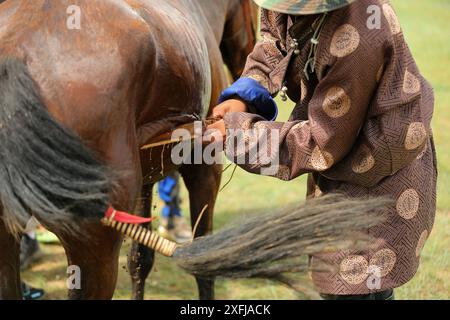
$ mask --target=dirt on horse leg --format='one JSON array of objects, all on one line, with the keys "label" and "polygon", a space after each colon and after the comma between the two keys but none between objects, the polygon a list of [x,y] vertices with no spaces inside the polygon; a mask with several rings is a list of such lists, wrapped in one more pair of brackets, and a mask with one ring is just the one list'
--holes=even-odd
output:
[{"label": "dirt on horse leg", "polygon": [[19,259],[20,243],[7,229],[2,219],[2,209],[0,204],[0,300],[21,300],[22,298],[20,279],[20,263]]},{"label": "dirt on horse leg", "polygon": [[[180,168],[180,172],[182,175],[186,186],[189,192],[191,219],[191,225],[194,227],[203,208],[208,205],[207,209],[203,214],[195,232],[195,237],[199,237],[212,232],[213,226],[213,213],[217,195],[220,185],[222,165],[208,165],[202,164],[200,165],[186,165]],[[214,280],[210,279],[203,279],[196,277],[199,293],[200,300],[210,300],[214,299]]]},{"label": "dirt on horse leg", "polygon": [[[145,282],[154,265],[154,251],[145,246],[133,241],[130,253],[128,257],[128,269],[131,277],[132,285],[132,299],[137,300],[143,300],[145,291]],[[152,193],[153,185],[147,184],[142,186],[141,197],[141,205],[139,209],[139,215],[143,217],[151,217]],[[142,225],[147,228],[152,226],[148,225]]]},{"label": "dirt on horse leg", "polygon": [[99,223],[84,224],[80,225],[80,229],[87,237],[82,237],[72,234],[60,234],[56,231],[63,245],[66,252],[69,267],[68,271],[73,281],[68,280],[69,290],[69,299],[98,299],[105,300],[113,297],[117,279],[119,254],[122,241],[120,234],[114,230],[109,229],[103,226]]}]

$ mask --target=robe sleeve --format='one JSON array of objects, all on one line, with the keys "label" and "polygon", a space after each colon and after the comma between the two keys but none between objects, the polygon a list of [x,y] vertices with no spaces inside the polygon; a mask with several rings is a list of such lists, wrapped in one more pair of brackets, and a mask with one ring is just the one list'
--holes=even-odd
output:
[{"label": "robe sleeve", "polygon": [[[313,172],[325,173],[347,156],[354,148],[361,130],[364,125],[369,105],[377,87],[377,73],[384,60],[386,47],[382,45],[374,46],[367,42],[358,40],[358,45],[351,48],[352,52],[341,53],[334,56],[330,53],[330,43],[322,43],[317,52],[331,57],[321,77],[308,106],[308,121],[296,120],[285,122],[266,122],[261,116],[245,113],[230,113],[226,115],[225,122],[227,129],[226,153],[228,157],[238,163],[241,167],[250,172],[275,176],[284,180],[289,180],[297,177],[302,174]],[[243,139],[245,143],[245,148],[234,142],[239,139],[234,133],[244,130]],[[264,68],[261,61],[256,69],[251,68],[247,72]],[[270,155],[272,163],[268,163],[266,155]],[[255,152],[258,148],[266,150],[262,152]]]},{"label": "robe sleeve", "polygon": [[282,14],[262,9],[261,18],[261,40],[256,44],[254,49],[247,59],[245,68],[241,78],[228,88],[223,91],[219,99],[219,103],[232,98],[238,97],[247,103],[252,111],[268,120],[275,120],[278,113],[277,106],[273,98],[281,88],[273,80],[271,74],[273,71],[287,55],[286,46],[284,42],[285,37],[282,31],[286,26],[287,16]]},{"label": "robe sleeve", "polygon": [[246,65],[243,72],[242,77],[250,78],[257,81],[273,96],[281,89],[272,80],[270,76],[272,72],[287,55],[287,50],[285,41],[284,28],[287,28],[287,17],[286,15],[263,9],[261,10],[261,40],[255,45],[254,49],[247,59]]}]

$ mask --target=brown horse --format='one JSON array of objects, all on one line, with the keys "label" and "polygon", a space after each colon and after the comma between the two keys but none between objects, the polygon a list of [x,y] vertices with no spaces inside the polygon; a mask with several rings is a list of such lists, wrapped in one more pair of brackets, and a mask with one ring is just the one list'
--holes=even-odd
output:
[{"label": "brown horse", "polygon": [[[256,35],[258,10],[252,0],[229,0],[219,1],[201,0],[197,2],[205,16],[220,48],[224,62],[226,63],[233,79],[238,79],[243,70],[248,54],[252,51],[256,41]],[[211,193],[212,190],[216,190],[219,179],[216,174],[208,174],[205,170],[212,170],[210,166],[184,166],[180,170],[189,192],[191,219],[191,225],[194,226],[203,207],[207,204],[208,208],[199,224],[195,236],[200,236],[212,231],[212,221],[214,204],[217,193]],[[144,299],[145,282],[154,264],[154,252],[146,247],[137,243],[133,243],[128,262],[128,268],[130,272],[132,283],[132,299]],[[142,215],[147,217],[151,215],[151,196],[154,182],[161,178],[161,172],[167,172],[172,170],[169,154],[170,149],[156,148],[141,152],[141,159],[160,159],[162,154],[166,155],[163,159],[163,167],[156,165],[154,161],[146,163],[151,165],[150,169],[144,170],[149,178],[143,186],[142,203]],[[214,297],[213,281],[197,279],[200,294],[200,298],[210,299]],[[224,82],[221,77],[221,81],[213,81],[214,90],[216,93],[222,90]],[[183,1],[168,1],[183,10]],[[205,181],[200,181],[199,176],[204,177]],[[212,107],[216,100],[215,96],[212,101]],[[145,162],[141,166],[146,167]]]},{"label": "brown horse", "polygon": [[[140,198],[139,214],[149,215],[152,185],[167,173],[178,168],[170,164],[164,150],[140,151],[140,147],[155,136],[178,125],[196,120],[206,115],[227,82],[223,70],[223,62],[219,48],[220,28],[213,17],[220,11],[210,1],[201,8],[199,1],[181,0],[109,0],[34,0],[7,0],[0,5],[0,246],[0,298],[20,299],[19,244],[11,229],[23,228],[31,213],[59,237],[65,249],[69,265],[77,265],[81,271],[81,287],[69,290],[69,298],[109,299],[113,295],[117,278],[118,258],[122,237],[89,218],[103,215],[105,200],[119,210],[132,211]],[[212,214],[220,180],[220,166],[187,165],[179,168],[190,194],[191,215],[194,222],[205,203],[209,206],[198,227],[196,237],[212,230]],[[150,271],[138,268],[142,261],[153,261],[153,253],[147,250],[139,259],[130,262],[136,299],[142,297],[143,284],[136,283]],[[213,282],[197,279],[201,298],[213,298]],[[77,15],[78,11],[79,27],[69,27],[67,15]],[[227,13],[222,23],[234,25],[232,15]],[[231,70],[236,59],[228,58]],[[232,41],[226,41],[221,44],[226,48]],[[248,54],[250,46],[242,46]]]},{"label": "brown horse", "polygon": [[[239,78],[245,65],[247,55],[252,51],[256,41],[256,31],[259,11],[252,0],[224,0],[218,1],[200,0],[196,2],[201,6],[215,37],[217,44],[219,44],[223,59],[229,70],[233,79]],[[208,195],[208,191],[203,186],[203,182],[198,181],[199,174],[203,176],[202,167],[208,168],[208,166],[193,166],[197,169],[193,171],[192,166],[184,166],[180,170],[189,192],[191,219],[192,227],[195,223],[203,207],[208,203],[208,208],[199,224],[195,236],[200,236],[212,231],[213,206],[215,201],[216,193]],[[128,262],[128,268],[130,272],[132,283],[132,298],[137,299],[143,299],[146,280],[154,264],[154,252],[148,248],[137,243],[133,243]],[[152,161],[147,163],[147,170],[148,184],[144,184],[142,198],[142,209],[141,214],[146,217],[151,216],[151,197],[154,182],[161,179],[161,172],[167,172],[172,170],[168,155],[171,149],[157,148],[147,151],[141,151],[141,157],[144,162],[148,159],[161,159],[161,154],[167,155],[162,157],[162,167]],[[213,281],[197,279],[200,294],[200,298],[210,299],[214,297]],[[215,189],[217,179],[212,174],[212,178],[205,175],[205,179],[212,179],[211,184]],[[222,87],[224,81],[216,82]],[[152,166],[148,170],[148,165]],[[214,98],[211,103],[214,104]]]},{"label": "brown horse", "polygon": [[231,73],[232,78],[235,80],[239,78],[243,71],[248,54],[252,51],[256,40],[256,30],[258,29],[259,13],[259,9],[252,0],[224,0],[220,1],[198,0],[199,1],[212,28],[217,40],[220,44],[221,53],[224,61]]}]

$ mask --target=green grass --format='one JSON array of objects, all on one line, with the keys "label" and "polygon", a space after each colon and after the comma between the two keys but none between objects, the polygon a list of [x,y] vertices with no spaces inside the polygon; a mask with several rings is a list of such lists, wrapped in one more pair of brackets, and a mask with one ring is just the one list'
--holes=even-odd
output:
[{"label": "green grass", "polygon": [[[438,198],[438,209],[435,227],[426,245],[422,255],[422,263],[415,278],[396,292],[397,299],[450,299],[450,261],[449,257],[450,237],[450,79],[450,45],[448,34],[450,27],[450,2],[446,0],[396,0],[392,2],[398,14],[407,39],[422,72],[435,88],[436,98],[436,108],[433,125],[439,165]],[[217,205],[215,220],[215,228],[220,228],[230,220],[239,219],[248,214],[261,210],[273,210],[291,203],[303,201],[306,190],[304,177],[291,182],[283,182],[275,179],[248,174],[238,169],[230,185],[220,194]],[[193,278],[183,273],[168,259],[158,255],[155,270],[147,281],[146,299],[197,299],[197,290]],[[35,285],[45,287],[52,299],[66,298],[66,294],[64,278],[66,265],[63,250],[59,247],[47,246],[43,248],[47,254],[45,260],[24,274],[26,280]],[[286,288],[268,281],[253,280],[235,281],[227,281],[219,280],[217,284],[216,292],[219,299],[295,299],[302,298]],[[120,263],[121,267],[115,299],[128,299],[130,295],[130,283],[128,275],[124,269],[128,244],[123,248]],[[286,119],[292,107],[284,104],[281,108],[281,118]],[[224,174],[224,182],[230,177],[231,169]],[[187,213],[187,202],[182,206]],[[183,190],[183,198],[186,199],[186,191]]]}]

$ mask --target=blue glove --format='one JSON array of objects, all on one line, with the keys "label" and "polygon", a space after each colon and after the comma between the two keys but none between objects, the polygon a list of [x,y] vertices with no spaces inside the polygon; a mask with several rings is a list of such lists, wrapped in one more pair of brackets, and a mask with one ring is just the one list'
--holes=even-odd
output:
[{"label": "blue glove", "polygon": [[256,113],[266,119],[271,121],[275,120],[278,114],[278,109],[276,103],[268,91],[256,80],[244,77],[238,80],[228,88],[223,91],[219,99],[219,104],[236,96],[237,96],[241,99],[255,108],[257,112]]}]

